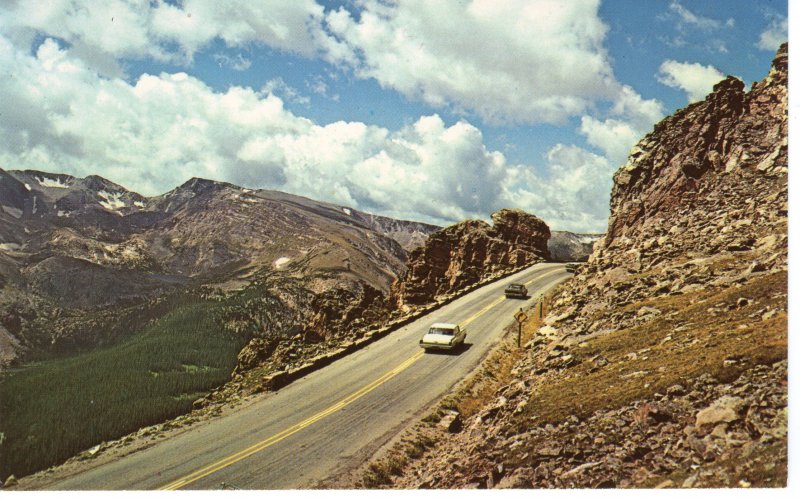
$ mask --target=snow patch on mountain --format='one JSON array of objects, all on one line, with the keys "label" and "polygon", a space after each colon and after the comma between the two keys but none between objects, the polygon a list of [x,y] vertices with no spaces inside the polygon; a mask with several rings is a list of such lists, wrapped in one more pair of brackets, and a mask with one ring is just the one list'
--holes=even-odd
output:
[{"label": "snow patch on mountain", "polygon": [[65,182],[60,179],[56,178],[51,178],[42,176],[44,177],[33,177],[38,182],[40,186],[44,187],[53,188],[58,188],[65,189],[69,187]]},{"label": "snow patch on mountain", "polygon": [[121,199],[122,193],[112,193],[105,191],[99,191],[98,195],[106,201],[99,201],[100,205],[108,210],[119,213],[118,212],[119,209],[126,207],[126,203]]}]

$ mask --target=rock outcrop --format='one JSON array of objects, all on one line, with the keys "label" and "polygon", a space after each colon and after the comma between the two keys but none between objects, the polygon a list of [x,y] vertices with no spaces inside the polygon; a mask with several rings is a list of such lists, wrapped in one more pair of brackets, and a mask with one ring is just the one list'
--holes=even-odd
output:
[{"label": "rock outcrop", "polygon": [[769,75],[745,94],[743,83],[730,77],[716,85],[705,101],[688,106],[663,121],[634,148],[627,163],[615,174],[608,231],[586,264],[553,295],[550,310],[505,386],[458,432],[411,466],[395,483],[398,487],[460,488],[581,487],[784,487],[787,478],[788,210],[787,109],[787,44],[778,51]]},{"label": "rock outcrop", "polygon": [[[598,253],[594,261],[605,262],[605,256],[635,248],[650,251],[660,243],[648,241],[654,236],[684,232],[680,226],[673,229],[668,223],[689,212],[695,212],[695,218],[685,222],[700,227],[711,213],[726,206],[752,205],[741,220],[748,220],[749,214],[757,218],[750,224],[741,224],[737,234],[741,235],[745,226],[758,226],[763,217],[751,193],[759,198],[780,197],[781,189],[759,190],[758,186],[776,188],[774,180],[788,175],[788,119],[787,112],[788,50],[785,44],[777,53],[770,73],[763,81],[755,83],[750,92],[744,93],[744,83],[730,76],[716,85],[705,101],[693,104],[660,122],[632,151],[628,161],[614,176],[611,216],[604,246],[609,251]],[[728,220],[735,216],[729,213]]]},{"label": "rock outcrop", "polygon": [[392,285],[392,293],[400,307],[426,304],[441,296],[478,282],[496,272],[520,268],[549,258],[547,242],[551,234],[548,226],[536,216],[514,209],[504,209],[492,214],[492,226],[484,221],[470,220],[450,226],[430,235],[424,245],[409,254],[406,274]]}]

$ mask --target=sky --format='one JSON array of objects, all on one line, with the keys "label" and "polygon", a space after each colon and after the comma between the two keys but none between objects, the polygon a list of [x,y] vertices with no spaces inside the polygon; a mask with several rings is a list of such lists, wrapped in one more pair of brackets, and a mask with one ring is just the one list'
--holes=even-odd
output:
[{"label": "sky", "polygon": [[569,0],[354,0],[350,1],[284,0],[149,0],[0,0],[0,168],[102,176],[146,196],[161,194],[195,176],[229,182],[245,187],[275,189],[387,216],[445,225],[468,218],[487,219],[494,210],[514,206],[538,215],[554,230],[601,232],[606,230],[613,173],[625,163],[629,150],[662,118],[704,97],[726,75],[738,76],[748,85],[765,77],[777,47],[788,38],[787,2],[779,0]]}]

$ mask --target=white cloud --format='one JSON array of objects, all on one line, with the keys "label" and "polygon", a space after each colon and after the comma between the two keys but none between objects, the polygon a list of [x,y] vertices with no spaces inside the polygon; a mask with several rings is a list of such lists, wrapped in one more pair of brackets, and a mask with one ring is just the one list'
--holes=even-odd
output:
[{"label": "white cloud", "polygon": [[21,52],[0,35],[0,65],[16,77],[0,80],[0,117],[0,168],[32,168],[78,175],[100,174],[148,196],[164,192],[196,175],[253,187],[275,188],[391,216],[446,223],[468,218],[483,218],[498,208],[513,206],[532,211],[557,228],[597,232],[605,227],[611,168],[606,159],[574,147],[559,146],[549,153],[546,175],[537,176],[534,166],[510,164],[502,153],[486,148],[481,131],[464,120],[448,125],[438,115],[426,116],[396,131],[357,122],[337,122],[322,126],[286,110],[281,99],[271,93],[236,86],[219,93],[186,73],[143,75],[134,82],[102,77],[50,39],[41,44],[34,55]]},{"label": "white cloud", "polygon": [[628,86],[624,86],[618,96],[610,112],[611,117],[602,120],[586,115],[582,117],[580,131],[586,138],[588,143],[602,150],[610,161],[617,166],[624,163],[632,146],[636,144],[643,135],[651,130],[654,124],[664,116],[663,104],[654,99],[644,100],[635,90]]},{"label": "white cloud", "polygon": [[548,223],[551,229],[579,232],[604,232],[607,226],[608,211],[613,172],[616,168],[608,159],[575,146],[559,144],[549,150],[547,154],[547,175],[538,175],[530,167],[522,165],[511,168],[503,184],[504,191],[503,198],[507,205],[527,208]]},{"label": "white cloud", "polygon": [[326,14],[326,22],[332,33],[349,46],[358,57],[352,68],[359,78],[375,78],[382,86],[437,107],[449,107],[462,112],[475,113],[490,122],[561,122],[571,116],[579,115],[596,99],[611,99],[620,87],[614,78],[603,43],[608,28],[598,16],[599,1],[513,0],[504,1],[478,0],[468,4],[455,0],[436,1],[414,0],[392,4],[375,0],[366,0],[358,4],[363,8],[356,17],[343,8]]},{"label": "white cloud", "polygon": [[710,31],[719,29],[723,27],[732,28],[735,24],[734,19],[730,18],[723,22],[719,20],[699,15],[691,11],[680,4],[677,0],[673,0],[668,8],[677,15],[679,19],[679,28],[688,25],[704,31]]},{"label": "white cloud", "polygon": [[[435,107],[478,116],[490,123],[561,123],[588,110],[598,101],[612,101],[620,91],[603,44],[608,28],[599,17],[599,0],[503,0],[476,0],[468,3],[458,0],[386,2],[382,0],[363,0],[356,3],[357,15],[341,7],[327,10],[314,0],[215,1],[211,0],[184,0],[176,5],[162,0],[62,0],[43,3],[32,0],[18,0],[0,7],[0,29],[20,50],[29,50],[37,35],[55,37],[67,43],[65,49],[93,69],[111,77],[123,76],[120,60],[142,58],[188,66],[196,54],[218,39],[229,48],[250,48],[253,44],[320,59],[351,70],[357,78],[376,80],[382,86]],[[216,62],[236,70],[248,69],[250,61],[241,56],[217,55]]]},{"label": "white cloud", "polygon": [[283,99],[293,103],[308,106],[310,103],[310,98],[302,94],[296,89],[285,82],[281,77],[277,77],[266,82],[262,88],[262,92],[269,93],[281,96]]},{"label": "white cloud", "polygon": [[310,79],[306,79],[305,84],[306,88],[312,92],[327,99],[338,102],[340,98],[339,94],[331,93],[331,89],[323,76],[319,75],[315,75]]},{"label": "white cloud", "polygon": [[221,53],[212,55],[214,59],[220,67],[227,67],[237,71],[244,71],[250,68],[252,64],[252,62],[241,54],[236,54],[235,56],[231,56]]},{"label": "white cloud", "polygon": [[788,20],[785,16],[777,15],[773,15],[765,31],[761,33],[757,46],[759,49],[773,52],[777,50],[780,45],[788,40]]},{"label": "white cloud", "polygon": [[679,48],[689,45],[701,46],[710,51],[715,51],[723,54],[729,51],[726,41],[731,35],[731,30],[735,25],[735,21],[732,17],[725,20],[717,19],[700,15],[685,7],[677,0],[672,0],[669,6],[669,15],[660,17],[675,19],[677,33],[671,36],[660,36],[659,38],[669,46]]},{"label": "white cloud", "polygon": [[714,85],[726,76],[712,65],[705,66],[698,63],[679,62],[672,60],[666,60],[661,64],[657,77],[659,82],[663,84],[671,87],[680,89],[686,92],[689,102],[694,102],[703,100],[712,89]]},{"label": "white cloud", "polygon": [[151,58],[158,61],[185,64],[190,62],[196,52],[218,38],[230,47],[241,47],[251,43],[260,43],[283,51],[309,56],[320,55],[345,62],[351,57],[347,48],[324,31],[323,22],[324,8],[313,0],[263,0],[256,2],[237,0],[222,2],[210,0],[184,0],[179,6],[160,0],[149,2],[130,0],[66,0],[43,2],[32,0],[19,0],[0,6],[0,26],[8,38],[21,48],[27,48],[37,34],[59,38],[70,44],[72,52],[96,69],[102,70],[110,58]]},{"label": "white cloud", "polygon": [[584,116],[581,120],[580,132],[586,136],[588,143],[603,150],[609,159],[613,159],[618,165],[623,162],[631,148],[642,136],[641,132],[635,129],[630,122],[614,118],[610,118],[601,121],[590,116]]}]

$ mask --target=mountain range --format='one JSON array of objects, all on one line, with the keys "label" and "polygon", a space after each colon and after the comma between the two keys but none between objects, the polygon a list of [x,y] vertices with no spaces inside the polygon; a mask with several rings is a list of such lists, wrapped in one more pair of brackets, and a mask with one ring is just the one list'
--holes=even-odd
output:
[{"label": "mountain range", "polygon": [[0,347],[6,364],[26,350],[56,350],[65,345],[92,347],[99,339],[78,337],[80,328],[54,329],[43,336],[28,335],[26,326],[44,318],[60,318],[84,311],[150,299],[188,287],[211,285],[220,290],[236,290],[263,279],[299,279],[302,289],[317,295],[333,289],[346,289],[359,295],[367,286],[385,294],[394,280],[404,271],[407,252],[420,245],[438,226],[392,219],[276,191],[247,189],[221,182],[195,178],[162,195],[147,198],[99,176],[76,177],[36,171],[0,171],[0,286],[4,286],[0,301]]}]

